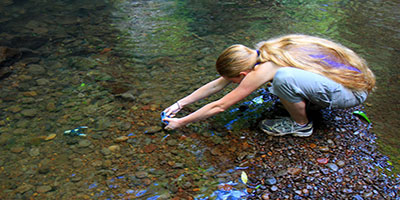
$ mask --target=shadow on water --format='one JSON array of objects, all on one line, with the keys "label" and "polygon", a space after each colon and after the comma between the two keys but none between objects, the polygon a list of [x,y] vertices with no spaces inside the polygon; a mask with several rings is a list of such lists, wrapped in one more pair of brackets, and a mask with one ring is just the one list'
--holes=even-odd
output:
[{"label": "shadow on water", "polygon": [[[2,154],[0,158],[0,196],[5,199],[25,199],[29,198],[48,199],[199,199],[282,198],[369,198],[395,198],[398,187],[387,176],[378,174],[390,168],[387,157],[375,152],[375,138],[366,123],[350,113],[362,107],[344,111],[322,111],[322,124],[313,136],[307,139],[287,137],[273,138],[260,133],[255,126],[267,110],[271,113],[275,101],[261,90],[230,111],[207,121],[196,123],[175,132],[166,132],[161,129],[160,112],[178,99],[217,77],[214,67],[215,60],[220,52],[229,45],[239,43],[251,46],[256,42],[281,34],[297,32],[329,37],[350,47],[367,59],[377,76],[378,89],[368,100],[365,109],[373,122],[372,132],[377,133],[382,151],[389,154],[393,163],[399,166],[398,137],[398,113],[399,69],[395,67],[399,59],[399,25],[398,14],[400,5],[394,1],[302,1],[127,1],[123,0],[103,1],[21,1],[5,0],[0,3],[0,142]],[[187,114],[228,92],[228,91],[185,108],[180,116]],[[354,182],[359,176],[355,171],[364,175],[361,186]],[[249,181],[244,184],[243,172],[247,173]],[[70,134],[82,131],[87,137]],[[328,195],[325,185],[333,185]],[[74,131],[81,126],[89,127]]]}]

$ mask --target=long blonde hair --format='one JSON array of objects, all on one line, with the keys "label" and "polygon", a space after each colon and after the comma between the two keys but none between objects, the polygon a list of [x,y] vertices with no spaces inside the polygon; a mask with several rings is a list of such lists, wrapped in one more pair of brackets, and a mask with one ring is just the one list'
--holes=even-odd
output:
[{"label": "long blonde hair", "polygon": [[[242,45],[234,45],[226,49],[217,60],[216,66],[218,71],[222,76],[233,77],[243,71],[250,69],[258,62],[262,63],[270,61],[279,66],[286,67],[290,66],[323,75],[348,88],[354,90],[363,90],[372,91],[375,86],[375,77],[373,73],[368,67],[366,61],[360,57],[350,49],[326,39],[305,35],[292,34],[264,41],[257,44],[255,48],[259,49],[260,55],[256,57],[253,50]],[[325,58],[341,64],[352,67],[352,69],[340,67],[336,68],[331,66],[330,63],[326,62]],[[324,55],[326,58],[311,56],[313,55]]]}]

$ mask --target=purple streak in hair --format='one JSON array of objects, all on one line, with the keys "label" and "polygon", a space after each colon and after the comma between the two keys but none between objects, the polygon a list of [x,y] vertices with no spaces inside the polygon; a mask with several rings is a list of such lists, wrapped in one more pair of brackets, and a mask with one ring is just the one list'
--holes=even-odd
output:
[{"label": "purple streak in hair", "polygon": [[354,67],[337,62],[327,58],[328,56],[322,54],[318,54],[316,55],[310,55],[311,57],[320,59],[329,65],[334,68],[348,69],[349,70],[355,71],[360,73],[362,72],[358,69]]}]

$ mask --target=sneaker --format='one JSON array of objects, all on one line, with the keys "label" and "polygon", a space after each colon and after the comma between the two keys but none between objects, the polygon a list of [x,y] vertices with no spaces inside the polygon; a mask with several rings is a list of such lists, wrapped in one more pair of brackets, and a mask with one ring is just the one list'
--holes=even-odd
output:
[{"label": "sneaker", "polygon": [[292,134],[293,136],[302,137],[307,137],[311,135],[313,131],[313,124],[311,121],[306,125],[303,126],[296,123],[290,118],[288,117],[283,117],[285,118],[273,119],[269,119],[263,120],[260,124],[260,129],[266,133],[270,135],[277,136],[281,136],[289,134]]}]

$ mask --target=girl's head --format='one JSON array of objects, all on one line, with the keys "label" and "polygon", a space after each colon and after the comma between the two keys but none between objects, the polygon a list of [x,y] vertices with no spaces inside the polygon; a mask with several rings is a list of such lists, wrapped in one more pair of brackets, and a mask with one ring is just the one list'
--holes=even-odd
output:
[{"label": "girl's head", "polygon": [[232,45],[223,51],[216,61],[216,67],[217,71],[221,76],[229,78],[234,78],[239,76],[241,72],[247,71],[253,69],[254,65],[258,62],[258,56],[256,50],[253,50],[243,45]]}]

